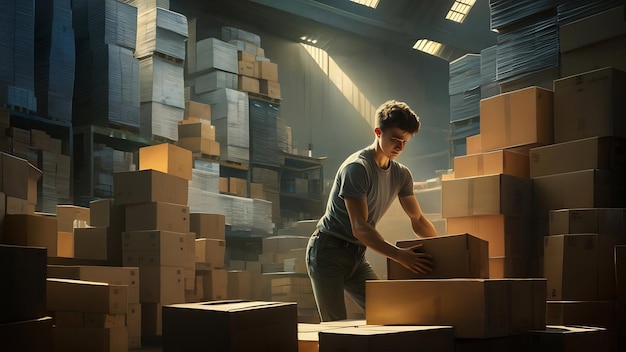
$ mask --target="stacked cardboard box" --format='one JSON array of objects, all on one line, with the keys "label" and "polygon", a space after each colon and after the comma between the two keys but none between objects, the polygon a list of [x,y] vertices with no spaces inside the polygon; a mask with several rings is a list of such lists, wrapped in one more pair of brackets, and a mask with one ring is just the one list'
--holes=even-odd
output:
[{"label": "stacked cardboard box", "polygon": [[128,286],[78,280],[48,278],[46,290],[47,302],[47,309],[54,314],[55,326],[53,330],[53,338],[54,348],[60,350],[99,350],[115,352],[128,350],[128,330],[126,324],[128,308]]},{"label": "stacked cardboard box", "polygon": [[0,291],[0,336],[3,342],[3,349],[11,350],[50,351],[52,344],[52,319],[49,315],[46,303],[46,249],[41,248],[0,244],[0,278],[3,283],[3,287],[12,287]]},{"label": "stacked cardboard box", "polygon": [[[128,338],[128,348],[141,348],[141,309],[139,287],[139,269],[135,267],[89,266],[76,266],[48,265],[46,277],[104,283],[119,286],[126,286],[128,307],[123,320],[119,314],[112,315],[96,316],[90,313],[61,311],[55,313],[55,321],[59,325],[71,328],[85,327],[114,328],[126,327]],[[96,321],[101,325],[95,326]]]},{"label": "stacked cardboard box", "polygon": [[161,336],[161,307],[165,304],[185,302],[185,289],[193,290],[195,279],[194,259],[195,255],[195,235],[189,232],[190,224],[188,202],[188,183],[192,175],[192,159],[190,151],[171,144],[161,144],[139,149],[140,171],[114,173],[115,193],[115,204],[122,207],[124,215],[124,231],[121,236],[122,265],[140,267],[140,296],[142,319],[142,338],[150,339]]},{"label": "stacked cardboard box", "polygon": [[178,137],[177,123],[183,119],[185,105],[184,92],[184,75],[185,41],[188,35],[187,19],[184,15],[159,7],[155,7],[138,13],[137,24],[137,49],[134,54],[139,60],[141,114],[140,123],[140,134],[152,138],[156,136],[176,141]]},{"label": "stacked cardboard box", "polygon": [[454,157],[455,178],[442,181],[442,216],[447,219],[447,230],[449,234],[467,232],[489,241],[490,278],[512,277],[530,277],[539,275],[540,245],[535,236],[531,224],[533,214],[532,181],[529,177],[529,164],[528,149],[534,146],[551,144],[553,139],[553,92],[539,87],[530,87],[481,100],[481,134],[468,139],[468,155]]},{"label": "stacked cardboard box", "polygon": [[209,301],[225,299],[228,297],[228,275],[225,269],[226,242],[225,239],[225,216],[220,214],[196,213],[191,213],[191,231],[195,233],[196,237],[195,244],[195,263],[196,271],[194,291],[190,298],[197,302],[202,301]]}]

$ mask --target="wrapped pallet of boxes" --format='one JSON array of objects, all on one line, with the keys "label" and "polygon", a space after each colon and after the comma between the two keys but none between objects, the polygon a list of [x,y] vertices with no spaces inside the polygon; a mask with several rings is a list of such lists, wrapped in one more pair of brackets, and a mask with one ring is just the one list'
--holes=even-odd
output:
[{"label": "wrapped pallet of boxes", "polygon": [[298,350],[297,321],[296,303],[263,302],[259,301],[216,301],[210,302],[168,305],[163,307],[163,350],[172,350],[201,349],[234,352],[247,352],[251,351],[266,352],[292,352]]}]

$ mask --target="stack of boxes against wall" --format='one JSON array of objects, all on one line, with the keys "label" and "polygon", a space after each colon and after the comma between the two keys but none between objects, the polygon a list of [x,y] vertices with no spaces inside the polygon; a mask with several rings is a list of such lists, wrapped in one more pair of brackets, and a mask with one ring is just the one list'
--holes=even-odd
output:
[{"label": "stack of boxes against wall", "polygon": [[[68,60],[64,52],[74,53],[73,34],[62,29],[71,26],[71,11],[68,4],[57,3],[19,4],[4,4],[2,12],[6,17],[0,30],[0,40],[8,55],[3,55],[1,64],[3,68],[0,74],[0,106],[8,109],[0,108],[0,125],[2,126],[0,150],[28,160],[43,171],[43,176],[39,182],[39,198],[37,211],[53,212],[57,202],[67,202],[70,198],[70,171],[69,148],[58,138],[53,138],[44,131],[34,128],[21,128],[11,125],[10,118],[21,119],[21,115],[11,116],[15,110],[27,116],[35,114],[63,125],[71,121],[71,107],[74,72],[73,54]],[[35,12],[38,16],[38,20],[35,24]],[[38,34],[35,42],[35,30]]]},{"label": "stack of boxes against wall", "polygon": [[[497,51],[497,84],[502,94],[480,100],[480,134],[467,138],[467,155],[454,157],[455,179],[442,181],[442,205],[448,233],[468,232],[489,241],[490,277],[531,277],[542,275],[547,278],[548,325],[587,325],[608,328],[607,349],[616,350],[625,343],[617,337],[624,334],[623,299],[617,292],[615,253],[626,240],[624,207],[626,202],[623,184],[624,168],[624,95],[624,63],[621,46],[617,44],[625,32],[624,7],[612,1],[556,5],[552,2],[523,2],[513,5],[492,1],[492,27],[499,29]],[[526,45],[534,47],[530,56],[514,54]],[[517,61],[524,69],[506,70]],[[582,268],[581,257],[592,258]],[[554,50],[555,46],[561,50],[560,62]],[[523,34],[532,28],[534,36]],[[519,11],[512,11],[511,6],[520,6]],[[560,19],[555,26],[553,17]]]}]

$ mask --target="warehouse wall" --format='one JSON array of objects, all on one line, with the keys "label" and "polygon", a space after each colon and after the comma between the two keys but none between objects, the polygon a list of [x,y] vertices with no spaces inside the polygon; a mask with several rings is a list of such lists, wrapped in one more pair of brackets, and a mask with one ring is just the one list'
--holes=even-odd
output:
[{"label": "warehouse wall", "polygon": [[[422,130],[409,144],[399,160],[410,168],[416,180],[421,180],[435,176],[435,170],[448,168],[448,148],[449,107],[448,84],[448,63],[440,59],[418,53],[409,56],[363,44],[343,42],[337,38],[327,49],[328,54],[374,107],[389,99],[403,100],[409,104],[420,117],[423,124]],[[324,166],[326,179],[332,178],[343,158],[358,148],[368,145],[373,141],[373,129],[319,67],[301,44],[284,40],[268,34],[261,34],[266,56],[278,64],[282,95],[281,116],[292,129],[294,147],[305,149],[312,143],[314,156],[328,156]]]}]

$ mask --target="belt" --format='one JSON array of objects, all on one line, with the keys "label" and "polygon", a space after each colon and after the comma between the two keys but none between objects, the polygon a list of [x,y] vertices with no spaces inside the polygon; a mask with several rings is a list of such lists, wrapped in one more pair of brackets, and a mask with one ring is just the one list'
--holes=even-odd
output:
[{"label": "belt", "polygon": [[332,243],[336,245],[338,245],[344,248],[347,248],[352,246],[357,247],[361,247],[361,246],[365,247],[363,245],[347,241],[336,236],[325,233],[317,229],[312,235],[316,235],[320,238],[324,238],[324,241],[328,243]]}]

